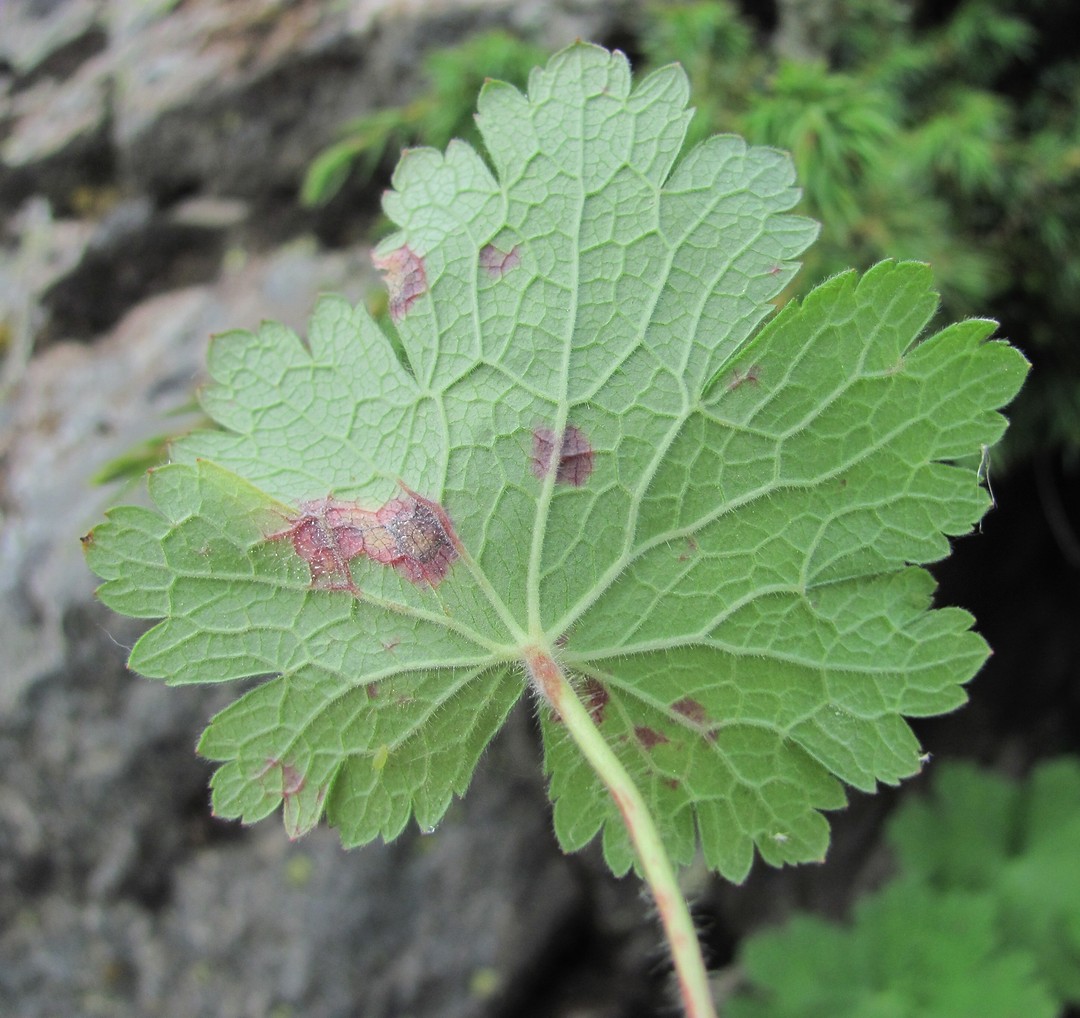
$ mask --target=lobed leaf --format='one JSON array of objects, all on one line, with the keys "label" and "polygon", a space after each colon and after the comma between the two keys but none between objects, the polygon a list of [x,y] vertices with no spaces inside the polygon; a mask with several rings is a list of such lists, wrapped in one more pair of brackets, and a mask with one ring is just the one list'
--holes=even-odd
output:
[{"label": "lobed leaf", "polygon": [[[977,320],[919,339],[936,306],[927,266],[903,262],[831,279],[756,334],[817,227],[789,212],[798,198],[788,157],[729,136],[709,139],[675,164],[689,120],[686,75],[668,66],[633,86],[625,57],[577,43],[531,74],[527,95],[495,81],[481,91],[477,123],[496,173],[466,144],[405,153],[383,204],[400,229],[377,249],[399,348],[359,309],[329,297],[318,304],[306,343],[276,324],[215,339],[204,407],[222,428],[189,436],[150,481],[157,510],[117,509],[90,541],[90,564],[107,580],[101,595],[119,611],[165,619],[134,648],[132,667],[172,682],[271,676],[212,721],[199,750],[224,764],[214,779],[215,809],[253,822],[283,803],[287,827],[298,835],[325,813],[349,845],[398,834],[412,813],[424,827],[436,823],[521,692],[524,648],[544,645],[570,670],[600,729],[644,791],[676,861],[687,862],[700,842],[709,864],[734,880],[745,876],[756,850],[772,864],[821,858],[828,839],[822,811],[843,804],[843,781],[866,790],[917,771],[920,750],[903,717],[952,710],[988,651],[961,610],[929,608],[934,582],[919,566],[948,554],[948,537],[968,532],[989,504],[974,471],[960,462],[1000,438],[1006,422],[996,411],[1020,388],[1027,364]],[[549,712],[543,731],[559,840],[572,850],[602,831],[606,858],[617,873],[632,865],[630,846],[614,805]],[[423,568],[435,551],[449,570]]]}]

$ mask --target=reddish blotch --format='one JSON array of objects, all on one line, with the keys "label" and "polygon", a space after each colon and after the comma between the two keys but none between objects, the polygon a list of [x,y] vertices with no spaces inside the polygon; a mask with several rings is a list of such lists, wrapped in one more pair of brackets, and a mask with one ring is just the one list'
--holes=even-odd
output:
[{"label": "reddish blotch", "polygon": [[506,272],[520,264],[519,246],[515,245],[507,252],[503,252],[492,244],[488,244],[479,252],[479,265],[489,277],[496,278],[501,276]]},{"label": "reddish blotch", "polygon": [[459,542],[447,514],[438,504],[422,497],[401,483],[404,494],[391,499],[378,510],[364,509],[355,503],[329,498],[302,502],[288,529],[272,535],[270,539],[290,539],[296,554],[308,564],[313,585],[319,589],[342,590],[361,596],[351,576],[350,562],[361,556],[394,568],[414,584],[436,586],[444,579],[458,554]]},{"label": "reddish blotch", "polygon": [[294,764],[284,763],[275,757],[267,757],[264,765],[255,776],[258,781],[265,786],[267,777],[274,772],[279,772],[281,794],[286,797],[298,793],[305,785],[305,776]]},{"label": "reddish blotch", "polygon": [[556,445],[560,449],[556,471],[556,483],[580,486],[585,484],[594,469],[594,450],[583,432],[574,425],[567,425],[562,435],[561,442],[557,442],[555,432],[547,427],[533,428],[532,473],[541,480],[550,473]]},{"label": "reddish blotch", "polygon": [[384,255],[372,254],[372,260],[375,267],[383,276],[388,292],[390,317],[396,323],[400,322],[419,296],[426,292],[428,287],[424,265],[422,258],[405,245]]}]

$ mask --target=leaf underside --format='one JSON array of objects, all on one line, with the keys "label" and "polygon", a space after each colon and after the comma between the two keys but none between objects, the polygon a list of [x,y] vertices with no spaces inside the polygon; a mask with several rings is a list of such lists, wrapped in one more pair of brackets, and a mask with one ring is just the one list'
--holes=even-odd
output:
[{"label": "leaf underside", "polygon": [[[688,121],[686,75],[673,65],[632,86],[623,55],[578,43],[532,74],[526,95],[495,81],[480,93],[478,124],[496,173],[466,144],[405,153],[383,204],[401,230],[376,250],[403,356],[363,310],[329,297],[319,302],[305,343],[278,324],[214,339],[203,405],[221,428],[188,436],[148,482],[155,509],[118,507],[87,543],[104,601],[122,613],[162,620],[133,649],[132,668],[176,684],[269,676],[209,724],[199,751],[222,763],[212,782],[216,812],[253,822],[283,805],[287,829],[298,836],[326,814],[348,846],[397,835],[411,818],[430,828],[466,787],[479,756],[523,691],[522,647],[552,648],[657,816],[673,859],[686,863],[699,843],[710,866],[739,881],[758,852],[772,864],[822,858],[828,838],[822,811],[843,805],[842,782],[866,790],[917,771],[919,748],[903,718],[952,710],[988,651],[962,610],[928,610],[934,582],[918,565],[942,558],[988,507],[974,468],[955,464],[997,441],[1006,423],[996,411],[1019,390],[1027,364],[981,320],[967,321],[918,341],[937,304],[926,265],[888,263],[831,279],[758,331],[817,228],[789,211],[798,199],[788,156],[729,137],[711,138],[674,165]],[[444,579],[426,583],[368,551],[319,574],[296,537],[304,504],[366,520],[403,492],[401,485],[445,509],[459,553]],[[631,846],[612,802],[550,711],[542,721],[557,836],[571,850],[602,832],[606,860],[620,874],[632,864]],[[406,542],[396,521],[376,533],[413,562],[432,535]],[[366,522],[349,533],[374,543]]]}]

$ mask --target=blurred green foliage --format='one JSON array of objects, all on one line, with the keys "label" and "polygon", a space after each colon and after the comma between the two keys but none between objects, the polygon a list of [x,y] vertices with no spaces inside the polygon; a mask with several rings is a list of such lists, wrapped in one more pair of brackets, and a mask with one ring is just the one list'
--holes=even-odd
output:
[{"label": "blurred green foliage", "polygon": [[[1080,61],[1052,36],[1070,24],[1067,0],[962,0],[951,7],[899,0],[832,0],[817,24],[818,59],[800,62],[777,57],[764,33],[727,0],[654,3],[631,29],[642,70],[678,60],[687,69],[697,110],[686,144],[725,130],[792,152],[804,192],[802,211],[822,221],[823,229],[797,285],[801,289],[852,264],[862,269],[883,258],[916,258],[932,263],[947,317],[993,314],[1035,362],[1033,377],[1015,407],[1006,451],[1013,459],[1062,448],[1075,458],[1080,454],[1080,345],[1075,338],[1080,312]],[[308,203],[325,202],[353,171],[369,177],[402,144],[421,143],[442,147],[453,135],[477,142],[472,116],[477,88],[486,76],[525,86],[529,70],[545,58],[537,48],[502,31],[490,31],[429,55],[424,65],[430,87],[404,106],[376,111],[345,127],[341,140],[314,160],[302,193]]]},{"label": "blurred green foliage", "polygon": [[1041,764],[1024,783],[1013,783],[968,764],[955,763],[940,767],[931,798],[910,801],[893,816],[887,835],[903,871],[936,891],[957,891],[991,895],[995,901],[998,927],[1007,943],[1029,951],[1035,959],[1039,976],[1061,999],[1080,1005],[1080,761],[1067,758]]},{"label": "blurred green foliage", "polygon": [[811,916],[796,916],[783,929],[760,933],[748,939],[741,949],[741,965],[753,989],[730,1000],[723,1011],[730,1018],[1054,1018],[1062,1012],[1058,1002],[1036,975],[1035,958],[1002,941],[992,896],[960,892],[934,892],[919,883],[898,882],[857,902],[852,924],[845,928]]},{"label": "blurred green foliage", "polygon": [[741,946],[740,959],[749,985],[726,1008],[731,1018],[912,1018],[1052,1018],[1080,997],[1080,760],[1063,759],[1042,764],[1021,784],[961,763],[941,765],[930,798],[909,800],[893,816],[888,832],[902,875],[879,892],[859,899],[850,925],[841,926],[810,916],[798,915],[784,927],[753,935]]},{"label": "blurred green foliage", "polygon": [[496,78],[523,87],[532,68],[546,63],[549,53],[500,29],[471,36],[457,46],[433,51],[424,59],[424,71],[429,88],[405,105],[378,109],[343,126],[341,139],[318,155],[309,168],[301,189],[301,201],[308,205],[321,205],[332,199],[352,172],[368,180],[387,156],[396,161],[401,148],[416,142],[442,149],[455,136],[483,150],[473,119],[477,95],[486,78]]}]

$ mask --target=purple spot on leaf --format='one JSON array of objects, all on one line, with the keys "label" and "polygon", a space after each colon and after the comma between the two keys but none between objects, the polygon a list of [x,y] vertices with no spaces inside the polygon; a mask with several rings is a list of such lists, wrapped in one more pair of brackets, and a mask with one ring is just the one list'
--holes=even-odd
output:
[{"label": "purple spot on leaf", "polygon": [[574,425],[568,425],[563,433],[561,442],[557,443],[555,432],[548,427],[538,427],[533,430],[532,470],[534,475],[542,480],[551,471],[556,445],[560,446],[556,476],[556,483],[583,486],[593,471],[594,450],[582,431]]},{"label": "purple spot on leaf", "polygon": [[403,319],[417,298],[427,291],[427,283],[423,260],[407,246],[403,246],[383,256],[372,254],[373,265],[383,276],[388,291],[389,301],[389,312],[392,320],[397,323]]},{"label": "purple spot on leaf", "polygon": [[293,765],[289,764],[281,764],[282,782],[282,794],[286,797],[296,794],[301,791],[305,783],[304,775]]},{"label": "purple spot on leaf", "polygon": [[710,742],[716,742],[719,728],[707,714],[702,704],[694,699],[686,697],[672,704],[670,709],[684,718],[693,726],[698,729],[701,735]]},{"label": "purple spot on leaf", "polygon": [[503,252],[490,243],[479,252],[479,265],[489,277],[496,278],[520,264],[519,246],[515,245],[509,252]]},{"label": "purple spot on leaf", "polygon": [[308,564],[313,586],[319,589],[346,590],[359,598],[360,593],[351,576],[350,562],[365,555],[375,562],[393,567],[411,582],[435,587],[447,574],[458,553],[458,540],[448,516],[439,505],[415,493],[402,484],[403,495],[393,498],[377,510],[364,509],[355,503],[328,498],[300,503],[298,515],[289,519],[290,526],[269,539],[290,539],[297,555]]},{"label": "purple spot on leaf", "polygon": [[389,501],[375,516],[388,538],[379,540],[378,545],[369,544],[368,553],[375,561],[394,566],[413,583],[435,586],[447,575],[451,565],[458,555],[458,540],[448,517],[439,505],[418,495],[402,485],[405,495]]},{"label": "purple spot on leaf", "polygon": [[686,539],[686,551],[678,556],[678,561],[682,562],[687,561],[696,555],[699,549],[696,539],[692,535]]},{"label": "purple spot on leaf", "polygon": [[302,789],[305,783],[305,778],[302,772],[293,764],[283,763],[277,758],[270,757],[265,760],[265,765],[256,773],[255,778],[262,786],[275,791],[279,790],[283,797],[294,795]]}]

